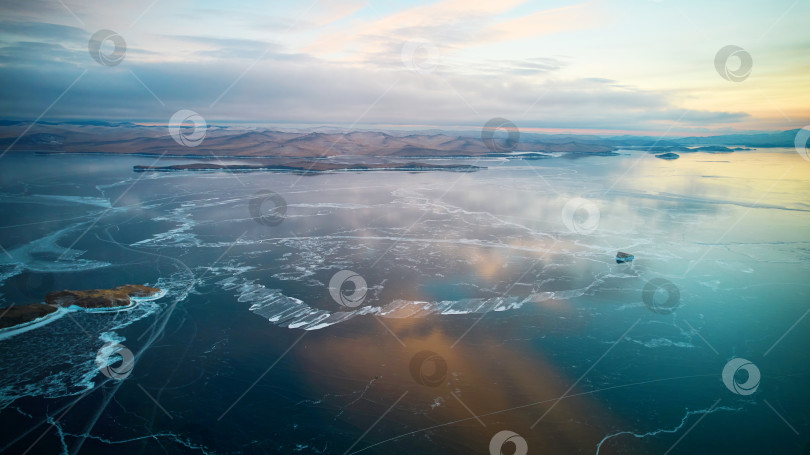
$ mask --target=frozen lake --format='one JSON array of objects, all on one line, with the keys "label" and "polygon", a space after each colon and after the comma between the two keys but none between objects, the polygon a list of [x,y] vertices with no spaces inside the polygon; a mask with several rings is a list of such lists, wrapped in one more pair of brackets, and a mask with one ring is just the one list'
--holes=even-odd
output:
[{"label": "frozen lake", "polygon": [[[0,168],[0,306],[36,303],[52,290],[104,288],[140,283],[165,289],[166,295],[115,313],[71,311],[12,334],[0,330],[0,422],[4,427],[0,448],[21,453],[45,432],[34,453],[132,453],[365,453],[369,454],[486,453],[494,435],[505,429],[525,440],[529,453],[806,453],[810,428],[809,369],[802,354],[810,344],[810,284],[810,164],[788,148],[723,154],[691,153],[669,162],[640,151],[622,151],[622,156],[540,160],[470,159],[436,162],[487,166],[479,172],[338,172],[316,175],[260,172],[134,173],[131,166],[156,164],[150,157],[8,154]],[[115,342],[133,353],[135,366],[125,380],[101,374],[97,360],[100,348]],[[631,263],[616,263],[618,250],[636,256]],[[162,159],[160,166],[188,160]]]}]

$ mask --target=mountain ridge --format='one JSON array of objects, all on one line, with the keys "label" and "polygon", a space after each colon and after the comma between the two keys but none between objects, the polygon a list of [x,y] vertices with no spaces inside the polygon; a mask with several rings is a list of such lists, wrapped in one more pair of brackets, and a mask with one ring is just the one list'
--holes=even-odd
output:
[{"label": "mountain ridge", "polygon": [[[772,133],[760,133],[662,139],[649,137],[626,136],[606,137],[593,135],[521,133],[517,144],[509,143],[504,139],[486,143],[479,137],[439,131],[431,135],[420,134],[392,135],[382,131],[366,131],[332,132],[312,131],[290,132],[263,128],[249,129],[241,127],[211,125],[207,128],[204,140],[194,147],[185,146],[175,141],[166,127],[137,125],[127,122],[118,124],[100,121],[77,123],[39,123],[3,121],[0,125],[0,147],[14,151],[34,151],[78,153],[105,153],[184,156],[281,157],[314,158],[351,155],[393,157],[483,156],[513,152],[559,153],[580,155],[605,154],[627,147],[655,150],[701,146],[792,147],[798,129]],[[193,132],[193,128],[179,128],[181,135]]]}]

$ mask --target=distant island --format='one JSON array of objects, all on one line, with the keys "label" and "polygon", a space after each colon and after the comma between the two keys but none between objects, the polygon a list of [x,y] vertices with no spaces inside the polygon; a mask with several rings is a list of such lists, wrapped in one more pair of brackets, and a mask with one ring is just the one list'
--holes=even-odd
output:
[{"label": "distant island", "polygon": [[680,157],[677,153],[669,152],[665,152],[667,153],[663,153],[655,155],[657,159],[658,158],[666,160],[674,160],[679,158]]},{"label": "distant island", "polygon": [[724,146],[715,145],[713,146],[703,146],[690,148],[682,146],[660,146],[646,147],[643,149],[651,153],[670,152],[691,153],[695,152],[716,153],[731,153],[735,151],[742,151],[751,150],[750,148],[742,147],[729,148]]},{"label": "distant island", "polygon": [[184,171],[212,171],[216,170],[239,171],[269,171],[303,173],[319,173],[337,171],[383,171],[388,170],[417,172],[436,171],[473,172],[486,168],[472,165],[452,165],[428,164],[415,162],[403,163],[390,163],[358,164],[300,160],[295,162],[226,165],[215,163],[195,163],[164,166],[151,166],[137,165],[132,168],[136,172],[156,171],[161,172]]},{"label": "distant island", "polygon": [[113,309],[132,305],[132,298],[141,298],[154,297],[162,291],[156,288],[140,285],[125,285],[110,289],[80,290],[82,291],[67,290],[52,292],[45,297],[45,302],[19,306],[13,306],[5,310],[0,317],[0,329],[17,326],[31,322],[55,312],[60,308],[75,306],[86,309]]}]

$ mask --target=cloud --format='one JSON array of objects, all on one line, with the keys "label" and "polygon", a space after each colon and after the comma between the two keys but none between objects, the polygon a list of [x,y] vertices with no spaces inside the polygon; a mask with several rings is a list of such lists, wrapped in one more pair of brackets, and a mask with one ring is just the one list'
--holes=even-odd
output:
[{"label": "cloud", "polygon": [[184,46],[188,49],[190,45],[189,58],[196,60],[201,58],[218,60],[227,59],[256,59],[266,52],[272,51],[278,53],[283,52],[283,46],[277,43],[268,43],[263,41],[244,39],[205,37],[199,36],[167,35],[163,38],[168,42],[176,42]]},{"label": "cloud", "polygon": [[325,57],[340,54],[343,60],[374,62],[378,60],[380,55],[391,55],[394,49],[398,53],[404,43],[413,38],[420,38],[430,40],[443,50],[459,47],[472,40],[476,40],[481,31],[499,15],[521,5],[526,0],[505,0],[497,2],[471,2],[463,0],[444,0],[433,4],[416,6],[390,14],[372,21],[360,22],[350,29],[344,29],[321,36],[302,50],[316,56]]},{"label": "cloud", "polygon": [[[676,131],[730,125],[746,120],[748,114],[701,108],[683,110],[677,103],[684,95],[671,90],[645,90],[615,78],[592,77],[574,71],[575,61],[571,56],[536,56],[529,58],[472,58],[456,51],[479,44],[594,26],[598,2],[520,14],[515,11],[526,6],[523,1],[483,2],[463,7],[460,0],[447,0],[411,8],[367,22],[356,16],[357,4],[344,8],[336,7],[318,16],[318,23],[350,22],[361,26],[354,31],[342,26],[317,38],[317,52],[305,53],[290,40],[269,41],[262,36],[183,33],[175,28],[156,35],[126,29],[127,53],[122,65],[106,68],[93,61],[86,50],[90,32],[78,27],[26,20],[0,22],[0,78],[7,89],[0,98],[0,107],[7,118],[36,118],[86,69],[87,73],[48,113],[47,118],[79,118],[164,121],[180,108],[194,109],[210,120],[349,125],[354,124],[450,125],[479,126],[493,117],[505,117],[525,128],[562,128],[666,130],[676,122]],[[403,38],[421,34],[439,42],[442,50],[436,70],[429,74],[416,74],[404,68],[401,55]],[[250,15],[247,9],[226,19],[241,21]],[[333,50],[346,58],[334,58]],[[254,24],[268,18],[256,17]]]},{"label": "cloud", "polygon": [[0,22],[0,29],[4,41],[27,40],[34,40],[55,43],[60,43],[66,41],[87,41],[87,32],[80,28],[76,27],[43,22],[23,21],[12,21],[6,20]]},{"label": "cloud", "polygon": [[59,3],[46,0],[6,0],[0,3],[0,13],[5,18],[13,17],[23,21],[29,21],[40,22],[66,13],[65,9]]},{"label": "cloud", "polygon": [[[739,121],[745,114],[736,113],[682,110],[673,105],[664,93],[613,87],[609,81],[553,79],[560,62],[543,59],[526,62],[500,62],[506,70],[494,77],[495,72],[461,76],[448,73],[421,75],[406,70],[372,71],[350,65],[341,65],[298,54],[285,54],[270,50],[265,57],[240,78],[251,62],[239,59],[240,65],[222,65],[219,60],[164,62],[126,61],[114,68],[96,65],[84,51],[71,51],[57,45],[37,43],[17,43],[0,49],[14,64],[3,71],[3,83],[14,88],[3,96],[2,109],[19,117],[36,117],[86,68],[87,73],[51,110],[47,117],[166,121],[178,108],[194,109],[211,121],[234,120],[280,123],[335,124],[348,125],[354,123],[461,125],[477,126],[496,116],[506,117],[523,127],[574,128],[657,129],[683,116],[683,124],[728,123]],[[543,83],[525,75],[525,71],[540,71],[553,78]],[[202,40],[225,50],[231,42]],[[258,49],[258,43],[244,42],[237,45]]]},{"label": "cloud", "polygon": [[534,76],[542,74],[547,74],[555,72],[568,64],[560,59],[541,57],[522,60],[492,60],[483,62],[474,66],[474,70],[478,74],[498,75],[509,74],[527,76]]},{"label": "cloud", "polygon": [[475,44],[498,42],[573,31],[598,28],[605,25],[609,18],[608,12],[600,9],[601,0],[597,0],[574,5],[535,12],[525,16],[501,22],[493,25],[482,31],[481,37]]}]

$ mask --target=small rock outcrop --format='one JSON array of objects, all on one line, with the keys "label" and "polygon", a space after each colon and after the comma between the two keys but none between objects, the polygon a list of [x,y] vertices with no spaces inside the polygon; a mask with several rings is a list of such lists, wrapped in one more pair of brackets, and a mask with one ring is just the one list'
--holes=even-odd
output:
[{"label": "small rock outcrop", "polygon": [[616,262],[619,263],[625,263],[633,261],[635,259],[634,255],[627,253],[622,252],[618,252],[616,256]]}]

